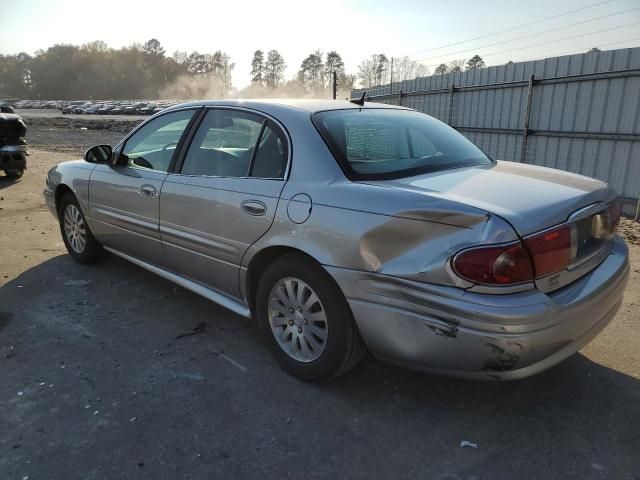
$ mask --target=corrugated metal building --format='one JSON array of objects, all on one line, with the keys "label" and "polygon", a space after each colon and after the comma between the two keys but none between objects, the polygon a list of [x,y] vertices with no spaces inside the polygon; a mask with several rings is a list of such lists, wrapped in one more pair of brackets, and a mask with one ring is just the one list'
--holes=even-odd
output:
[{"label": "corrugated metal building", "polygon": [[[564,56],[420,78],[367,89],[368,101],[398,104],[419,110],[450,124],[477,144],[494,158],[535,164],[572,171],[604,180],[614,186],[627,203],[626,212],[632,212],[640,195],[640,47]],[[361,89],[352,91],[353,99],[363,94]]]}]

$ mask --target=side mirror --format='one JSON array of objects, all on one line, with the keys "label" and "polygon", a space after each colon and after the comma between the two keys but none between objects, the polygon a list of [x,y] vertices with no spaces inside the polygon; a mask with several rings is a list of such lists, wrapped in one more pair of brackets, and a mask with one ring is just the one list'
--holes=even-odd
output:
[{"label": "side mirror", "polygon": [[110,163],[112,160],[112,155],[113,153],[111,145],[98,145],[93,147],[92,147],[85,152],[84,157],[85,161],[92,163]]}]

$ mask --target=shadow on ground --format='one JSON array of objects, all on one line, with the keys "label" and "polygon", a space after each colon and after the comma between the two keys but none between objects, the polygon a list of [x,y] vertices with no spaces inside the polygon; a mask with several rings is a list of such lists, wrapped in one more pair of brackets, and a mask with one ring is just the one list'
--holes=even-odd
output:
[{"label": "shadow on ground", "polygon": [[18,179],[10,178],[5,175],[0,174],[0,190],[16,185],[20,182],[20,179]]},{"label": "shadow on ground", "polygon": [[[509,383],[474,382],[424,375],[385,365],[369,358],[351,374],[327,385],[308,384],[287,376],[271,360],[252,323],[113,256],[94,268],[75,264],[64,254],[30,269],[0,289],[0,419],[0,478],[227,478],[440,478],[444,479],[559,478],[640,478],[640,383],[633,378],[597,364],[578,354],[556,367],[533,378]],[[477,444],[477,448],[459,448],[463,440]],[[204,332],[196,329],[204,321]]]}]

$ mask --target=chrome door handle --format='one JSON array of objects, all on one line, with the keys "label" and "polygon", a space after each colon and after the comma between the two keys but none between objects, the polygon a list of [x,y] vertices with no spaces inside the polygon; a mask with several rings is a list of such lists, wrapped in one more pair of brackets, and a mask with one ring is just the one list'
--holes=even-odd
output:
[{"label": "chrome door handle", "polygon": [[157,189],[152,185],[145,184],[140,187],[140,189],[139,194],[144,197],[151,198],[156,197],[157,195]]},{"label": "chrome door handle", "polygon": [[244,212],[250,215],[259,216],[266,214],[267,208],[263,202],[255,200],[248,200],[242,202],[241,207]]}]

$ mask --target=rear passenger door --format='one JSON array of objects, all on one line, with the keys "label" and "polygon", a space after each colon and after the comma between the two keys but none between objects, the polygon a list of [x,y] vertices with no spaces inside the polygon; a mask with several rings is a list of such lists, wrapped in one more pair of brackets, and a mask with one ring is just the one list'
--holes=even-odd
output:
[{"label": "rear passenger door", "polygon": [[289,142],[284,130],[273,120],[251,111],[227,108],[215,108],[207,111],[175,173],[169,174],[163,185],[160,200],[160,232],[164,250],[170,269],[183,276],[234,297],[240,297],[238,281],[241,261],[246,249],[271,227],[279,197],[284,185],[289,161]]}]

